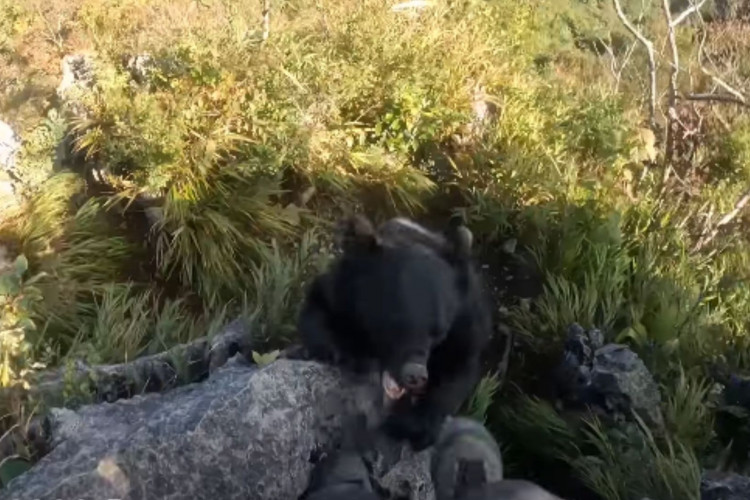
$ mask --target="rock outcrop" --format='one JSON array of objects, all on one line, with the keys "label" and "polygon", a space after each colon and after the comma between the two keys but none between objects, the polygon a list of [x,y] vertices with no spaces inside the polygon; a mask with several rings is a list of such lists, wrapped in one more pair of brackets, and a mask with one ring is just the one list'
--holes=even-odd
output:
[{"label": "rock outcrop", "polygon": [[[210,338],[202,337],[185,344],[179,344],[166,351],[119,364],[89,366],[79,361],[70,366],[38,373],[32,376],[30,395],[33,399],[43,401],[46,406],[77,404],[81,402],[91,403],[110,402],[144,393],[168,391],[182,385],[201,381],[225,364],[230,358],[239,353],[247,359],[251,359],[253,346],[253,333],[246,321],[236,320],[227,325],[217,334]],[[64,402],[61,397],[71,383],[80,390],[75,395],[67,394]]]},{"label": "rock outcrop", "polygon": [[93,59],[89,55],[81,54],[73,54],[64,56],[61,62],[62,79],[57,89],[57,96],[64,101],[77,98],[80,94],[88,91],[94,84],[94,72]]},{"label": "rock outcrop", "polygon": [[6,123],[0,120],[0,219],[2,219],[2,214],[9,209],[17,207],[19,202],[16,192],[13,176],[17,157],[21,147],[21,143],[20,139],[11,127]]},{"label": "rock outcrop", "polygon": [[[52,410],[47,422],[51,451],[28,472],[12,481],[0,495],[1,500],[103,499],[205,498],[238,499],[295,499],[303,492],[316,461],[337,446],[351,415],[364,416],[367,422],[377,423],[381,413],[381,391],[379,382],[372,379],[353,379],[334,368],[307,361],[280,360],[262,368],[250,364],[241,356],[236,356],[203,382],[180,387],[165,393],[155,393],[109,403],[85,406],[76,411],[63,409]],[[429,451],[414,455],[405,447],[390,442],[390,456],[374,456],[373,480],[394,497],[404,495],[417,499],[431,498],[432,490],[429,480]]]},{"label": "rock outcrop", "polygon": [[20,139],[11,127],[11,126],[0,120],[0,170],[8,171],[12,171],[15,166],[16,157],[21,145]]},{"label": "rock outcrop", "polygon": [[703,474],[701,482],[701,500],[745,500],[750,498],[750,477],[729,473],[711,471]]},{"label": "rock outcrop", "polygon": [[603,336],[599,330],[594,329],[586,331],[578,325],[572,325],[569,329],[562,361],[558,371],[559,382],[564,393],[565,402],[574,405],[587,405],[617,419],[627,419],[634,410],[648,424],[655,427],[663,427],[663,418],[660,408],[661,397],[657,384],[643,362],[637,354],[624,345],[612,344],[604,344]]}]

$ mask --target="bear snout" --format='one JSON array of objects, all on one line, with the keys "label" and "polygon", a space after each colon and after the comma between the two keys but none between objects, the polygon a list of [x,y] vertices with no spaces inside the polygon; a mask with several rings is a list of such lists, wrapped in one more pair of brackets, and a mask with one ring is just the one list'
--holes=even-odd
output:
[{"label": "bear snout", "polygon": [[407,390],[416,391],[423,389],[426,385],[428,381],[428,373],[426,365],[421,363],[409,362],[402,367],[400,377],[403,385]]}]

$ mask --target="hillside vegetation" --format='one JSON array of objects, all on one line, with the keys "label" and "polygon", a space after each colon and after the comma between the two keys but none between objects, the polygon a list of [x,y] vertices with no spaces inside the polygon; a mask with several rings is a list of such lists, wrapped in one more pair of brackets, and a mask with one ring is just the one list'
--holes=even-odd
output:
[{"label": "hillside vegetation", "polygon": [[[529,299],[507,296],[497,311],[516,338],[508,373],[496,373],[492,363],[471,407],[505,438],[509,469],[555,487],[557,479],[535,474],[534,464],[546,460],[559,464],[590,491],[607,500],[697,499],[701,467],[746,468],[714,433],[711,395],[716,373],[742,373],[750,367],[749,223],[744,208],[750,198],[750,119],[744,96],[750,96],[750,9],[739,1],[731,16],[709,1],[696,10],[691,2],[673,2],[671,18],[694,9],[671,30],[661,1],[621,1],[624,16],[654,47],[655,107],[651,121],[648,54],[615,12],[613,0],[436,0],[423,9],[382,0],[73,0],[59,2],[0,0],[0,115],[23,139],[11,178],[22,202],[0,214],[0,308],[0,386],[5,387],[0,435],[9,440],[37,409],[19,396],[36,371],[73,363],[118,363],[211,333],[240,314],[254,325],[260,354],[295,342],[295,316],[308,278],[324,267],[330,254],[331,226],[340,215],[360,209],[378,220],[397,213],[439,223],[455,210],[463,213],[476,237],[478,255],[494,269],[504,265],[534,269],[540,293]],[[629,343],[661,384],[668,432],[654,435],[644,424],[631,433],[612,434],[600,421],[585,416],[574,422],[534,395],[546,356],[558,354],[569,324],[600,328],[608,340]],[[84,53],[92,63],[89,86],[71,98],[58,95],[62,57]]]}]

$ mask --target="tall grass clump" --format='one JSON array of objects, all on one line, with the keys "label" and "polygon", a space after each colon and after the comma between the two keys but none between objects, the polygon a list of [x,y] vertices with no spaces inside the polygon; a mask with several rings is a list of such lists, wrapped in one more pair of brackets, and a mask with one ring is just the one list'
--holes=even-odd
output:
[{"label": "tall grass clump", "polygon": [[243,314],[256,329],[255,336],[260,343],[272,347],[280,347],[292,341],[295,337],[298,314],[302,306],[308,286],[316,275],[324,270],[329,258],[324,239],[314,232],[306,232],[293,250],[283,254],[278,245],[273,244],[258,264],[254,265],[252,273],[252,292],[244,297]]},{"label": "tall grass clump", "polygon": [[[587,415],[562,417],[551,405],[542,400],[527,396],[522,396],[501,408],[500,436],[509,444],[513,454],[510,459],[530,467],[529,461],[541,461],[561,474],[576,478],[589,489],[607,500],[635,500],[650,494],[658,498],[673,499],[683,498],[698,499],[700,490],[700,466],[691,447],[674,435],[657,436],[635,415],[635,422],[615,427],[605,425],[597,416]],[[543,467],[531,467],[542,475],[537,479],[543,482],[560,480]]]},{"label": "tall grass clump", "polygon": [[465,413],[472,418],[486,424],[489,415],[489,411],[494,402],[494,399],[500,388],[500,382],[498,373],[492,373],[482,377],[478,383],[472,395],[466,404]]},{"label": "tall grass clump", "polygon": [[607,500],[620,500],[641,498],[645,495],[674,500],[681,499],[699,500],[701,468],[692,450],[687,446],[670,438],[658,440],[641,421],[623,431],[608,431],[595,419],[587,422],[583,432],[583,446],[588,449],[582,457],[571,460],[571,466],[583,482]]},{"label": "tall grass clump", "polygon": [[118,363],[130,361],[143,354],[151,354],[163,351],[176,344],[188,342],[202,336],[211,335],[226,320],[221,311],[217,311],[211,321],[206,321],[192,313],[183,300],[161,299],[148,290],[140,290],[129,284],[107,286],[96,298],[93,318],[89,325],[79,331],[67,355],[72,359],[81,358],[92,364]]}]

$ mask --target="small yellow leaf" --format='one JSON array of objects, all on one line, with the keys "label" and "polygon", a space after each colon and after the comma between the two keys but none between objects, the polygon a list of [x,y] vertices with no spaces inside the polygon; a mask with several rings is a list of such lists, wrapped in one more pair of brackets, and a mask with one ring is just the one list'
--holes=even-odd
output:
[{"label": "small yellow leaf", "polygon": [[268,353],[262,354],[255,351],[252,352],[252,356],[253,360],[258,366],[262,367],[267,365],[271,363],[277,359],[280,353],[280,350],[275,350]]}]

